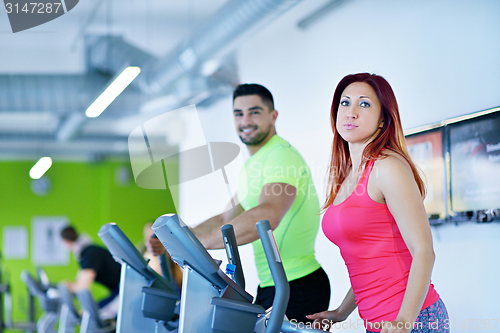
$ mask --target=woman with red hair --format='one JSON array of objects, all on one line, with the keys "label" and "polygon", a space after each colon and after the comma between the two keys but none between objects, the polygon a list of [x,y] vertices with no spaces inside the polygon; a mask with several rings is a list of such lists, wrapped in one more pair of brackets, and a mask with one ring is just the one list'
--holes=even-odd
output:
[{"label": "woman with red hair", "polygon": [[331,123],[334,136],[329,171],[327,197],[323,208],[325,212],[322,223],[323,231],[328,238],[339,247],[349,273],[351,287],[341,305],[335,310],[318,313],[308,316],[324,328],[345,320],[356,306],[368,332],[396,333],[418,332],[449,333],[449,320],[445,306],[430,280],[435,258],[430,228],[423,202],[425,195],[425,186],[407,151],[395,95],[388,82],[381,76],[365,73],[344,76],[335,90],[331,110]]}]

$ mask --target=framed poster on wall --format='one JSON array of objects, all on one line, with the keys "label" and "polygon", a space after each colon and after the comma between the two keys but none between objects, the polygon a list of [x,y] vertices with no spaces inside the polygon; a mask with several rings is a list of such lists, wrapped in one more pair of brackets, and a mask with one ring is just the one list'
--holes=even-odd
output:
[{"label": "framed poster on wall", "polygon": [[418,133],[406,137],[408,151],[412,159],[423,174],[423,178],[426,185],[427,192],[424,201],[426,211],[430,220],[444,220],[446,217],[446,208],[445,203],[446,199],[445,178],[445,165],[443,155],[443,133],[442,128]]},{"label": "framed poster on wall", "polygon": [[69,252],[65,246],[60,235],[61,230],[68,225],[68,219],[63,216],[57,216],[53,217],[47,216],[36,216],[32,218],[31,227],[31,240],[32,244],[31,259],[34,264],[40,266],[64,266],[69,264],[70,260]]},{"label": "framed poster on wall", "polygon": [[28,259],[28,232],[26,227],[22,226],[5,226],[2,231],[3,237],[2,243],[3,245],[2,254],[5,259]]}]

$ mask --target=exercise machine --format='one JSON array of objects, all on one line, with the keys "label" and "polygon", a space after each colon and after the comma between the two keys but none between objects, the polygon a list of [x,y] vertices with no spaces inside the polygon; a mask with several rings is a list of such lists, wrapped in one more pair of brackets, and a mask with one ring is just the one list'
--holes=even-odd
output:
[{"label": "exercise machine", "polygon": [[35,305],[34,296],[28,292],[28,315],[27,313],[28,321],[26,322],[13,322],[12,317],[12,297],[10,283],[3,281],[3,273],[1,269],[1,256],[0,258],[0,333],[3,333],[5,329],[11,330],[15,330],[24,331],[27,333],[35,333],[37,325],[35,318]]},{"label": "exercise machine", "polygon": [[[268,221],[264,220],[257,223],[257,227],[276,288],[275,297],[271,311],[266,311],[262,306],[253,304],[253,297],[245,291],[241,285],[231,279],[219,269],[220,262],[213,259],[188,227],[184,225],[178,216],[174,214],[167,214],[158,218],[153,225],[153,230],[174,261],[183,268],[183,278],[179,324],[179,333],[273,333],[324,332],[316,329],[300,329],[284,319],[289,297],[289,287],[278,250]],[[233,259],[236,263],[237,248],[234,236],[224,238],[225,245]],[[235,273],[235,280],[240,282],[244,279],[238,268]],[[230,234],[232,227],[227,226],[222,234]]]},{"label": "exercise machine", "polygon": [[109,223],[102,226],[98,233],[99,236],[117,262],[122,264],[120,283],[120,303],[118,312],[116,329],[118,333],[129,333],[176,332],[178,320],[178,303],[180,295],[175,286],[170,280],[170,274],[167,268],[163,267],[168,264],[165,257],[162,262],[162,271],[166,278],[161,276],[150,267],[147,262],[132,243],[115,223]]},{"label": "exercise machine", "polygon": [[[80,333],[100,333],[115,332],[115,323],[111,320],[101,320],[98,307],[89,290],[80,290],[75,294],[68,289],[62,282],[57,287],[60,296],[61,306],[59,324],[57,333],[75,333],[78,326],[80,326]],[[75,304],[75,298],[78,299],[82,313],[81,315]]]},{"label": "exercise machine", "polygon": [[115,325],[113,321],[105,321],[100,318],[98,306],[88,289],[82,289],[76,292],[76,296],[79,302],[80,306],[83,311],[81,318],[80,333],[100,333],[115,332]]},{"label": "exercise machine", "polygon": [[41,307],[43,312],[36,325],[36,331],[39,333],[56,333],[56,325],[59,317],[60,305],[60,300],[57,292],[51,288],[46,289],[42,283],[34,278],[27,270],[23,270],[21,274],[21,280],[25,283],[29,290],[30,294],[37,298]]},{"label": "exercise machine", "polygon": [[59,323],[58,329],[58,333],[75,333],[76,327],[80,324],[82,319],[74,302],[75,295],[62,283],[58,285],[61,302],[61,307]]}]

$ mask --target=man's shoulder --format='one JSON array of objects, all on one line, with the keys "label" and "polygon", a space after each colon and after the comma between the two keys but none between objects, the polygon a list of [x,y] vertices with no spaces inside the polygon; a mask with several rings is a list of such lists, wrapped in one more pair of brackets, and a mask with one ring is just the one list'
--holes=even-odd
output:
[{"label": "man's shoulder", "polygon": [[90,244],[83,250],[95,250],[99,251],[102,250],[106,250],[103,247],[96,244]]},{"label": "man's shoulder", "polygon": [[269,152],[266,157],[266,161],[278,164],[283,164],[287,165],[291,164],[298,165],[306,165],[306,163],[300,152],[287,141],[280,137],[281,140],[276,143]]},{"label": "man's shoulder", "polygon": [[92,244],[83,249],[81,254],[82,256],[86,256],[91,254],[95,254],[104,255],[109,254],[109,251],[106,249],[98,245]]}]

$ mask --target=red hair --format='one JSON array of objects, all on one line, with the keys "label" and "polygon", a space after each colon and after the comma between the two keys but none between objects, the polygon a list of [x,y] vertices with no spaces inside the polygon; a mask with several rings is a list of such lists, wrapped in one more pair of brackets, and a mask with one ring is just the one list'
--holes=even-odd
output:
[{"label": "red hair", "polygon": [[332,150],[328,172],[328,180],[326,201],[322,209],[326,209],[332,204],[341,185],[351,170],[352,164],[349,152],[348,144],[339,134],[336,129],[336,120],[341,96],[346,87],[355,82],[363,82],[369,84],[375,92],[381,104],[381,112],[383,119],[383,126],[377,137],[372,140],[364,149],[360,166],[360,170],[368,161],[388,157],[381,151],[385,148],[400,155],[408,162],[422,197],[425,197],[425,185],[407,151],[406,143],[400,119],[398,105],[393,90],[387,81],[382,77],[374,74],[364,73],[346,75],[339,83],[334,93],[331,109],[331,123],[333,134]]}]

